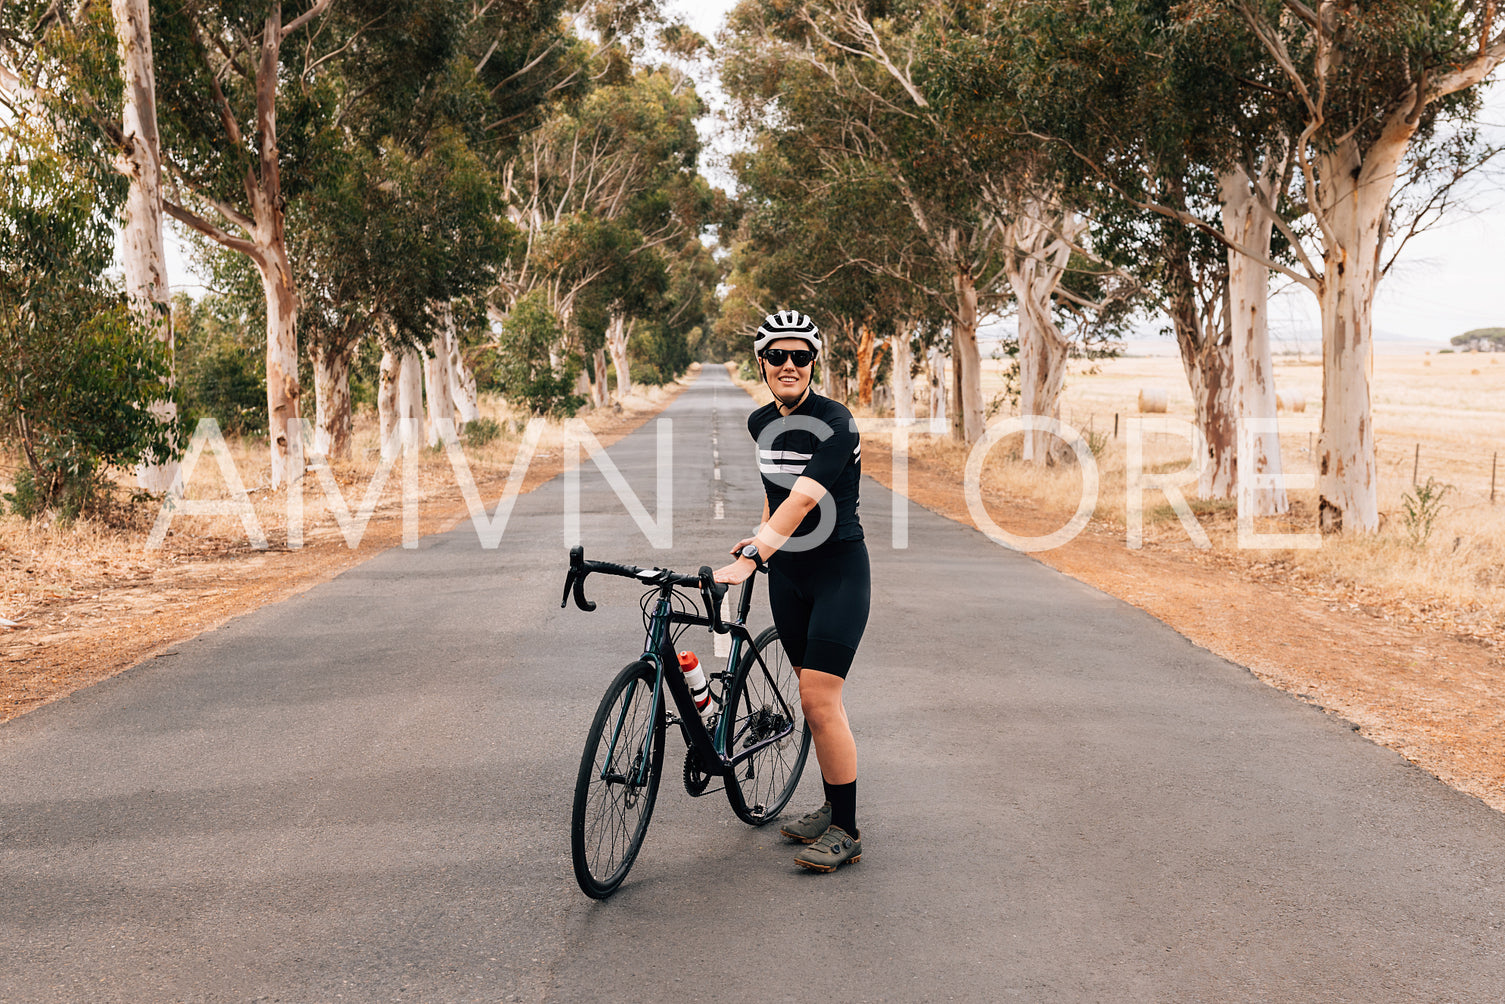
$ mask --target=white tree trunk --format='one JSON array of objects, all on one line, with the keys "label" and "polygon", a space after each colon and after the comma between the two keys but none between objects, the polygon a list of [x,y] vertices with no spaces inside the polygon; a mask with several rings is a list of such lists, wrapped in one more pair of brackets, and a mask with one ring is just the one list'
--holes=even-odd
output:
[{"label": "white tree trunk", "polygon": [[[149,331],[173,353],[169,278],[166,266],[161,189],[160,147],[155,106],[154,74],[148,0],[112,0],[124,81],[122,130],[127,144],[117,161],[117,168],[129,178],[121,251],[125,289],[133,310]],[[177,475],[178,463],[170,461],[165,463],[143,462],[136,470],[138,485],[147,492],[167,492]],[[165,422],[176,418],[176,407],[169,399],[148,404],[149,410]]]},{"label": "white tree trunk", "polygon": [[302,476],[302,450],[292,450],[289,428],[301,421],[296,324],[298,304],[284,243],[277,241],[255,259],[263,282],[267,311],[267,337],[266,372],[272,488],[281,487]]},{"label": "white tree trunk", "polygon": [[338,350],[318,347],[313,354],[316,406],[313,452],[330,459],[348,459],[351,454],[352,424],[349,378],[354,347]]},{"label": "white tree trunk", "polygon": [[414,451],[421,445],[420,438],[424,416],[423,377],[424,367],[422,354],[409,345],[398,354],[397,365],[397,429],[401,447],[407,451]]},{"label": "white tree trunk", "polygon": [[[1072,253],[1068,239],[1082,228],[1073,215],[1036,198],[1024,203],[1006,229],[1008,239],[1006,273],[1017,303],[1018,319],[1021,415],[1059,419],[1059,398],[1064,379],[1069,344],[1056,327],[1051,312],[1053,296]],[[1073,455],[1069,445],[1045,431],[1034,431],[1024,436],[1023,458],[1026,462],[1044,466]]]},{"label": "white tree trunk", "polygon": [[957,300],[955,318],[953,322],[952,352],[954,367],[953,390],[957,402],[952,421],[953,437],[970,445],[980,439],[984,432],[983,407],[980,375],[981,363],[976,334],[978,323],[978,298],[974,278],[968,271],[958,270],[953,277]]},{"label": "white tree trunk", "polygon": [[442,342],[448,364],[450,398],[455,410],[458,429],[480,417],[474,376],[463,361],[452,306],[446,304],[442,312],[442,323],[435,342],[436,354]]},{"label": "white tree trunk", "polygon": [[1318,446],[1319,524],[1325,532],[1349,529],[1372,531],[1378,528],[1377,479],[1370,386],[1372,378],[1372,304],[1379,276],[1379,263],[1388,224],[1388,199],[1395,182],[1395,169],[1409,136],[1377,142],[1365,160],[1352,140],[1316,158],[1319,194],[1329,234],[1324,256],[1324,276],[1320,296],[1323,329],[1324,391]]},{"label": "white tree trunk", "polygon": [[893,398],[894,418],[899,421],[911,421],[915,418],[913,377],[911,373],[913,358],[909,333],[902,331],[892,337],[892,351],[891,382]]},{"label": "white tree trunk", "polygon": [[628,344],[633,324],[624,316],[614,314],[609,321],[606,334],[608,348],[617,378],[616,396],[618,400],[624,399],[633,389],[628,360]]},{"label": "white tree trunk", "polygon": [[1208,269],[1198,273],[1188,251],[1168,254],[1167,269],[1171,290],[1166,303],[1195,409],[1195,423],[1202,439],[1197,496],[1210,499],[1232,499],[1236,488],[1237,432],[1237,410],[1230,335],[1227,329],[1228,300],[1226,282]]},{"label": "white tree trunk", "polygon": [[423,368],[420,355],[414,348],[405,346],[396,350],[385,349],[381,363],[378,396],[379,425],[381,438],[381,456],[384,461],[395,461],[402,453],[418,448],[418,433],[423,415],[422,372]]},{"label": "white tree trunk", "polygon": [[947,417],[947,392],[948,384],[946,372],[947,357],[938,346],[931,346],[927,352],[927,371],[929,402],[929,418],[933,421],[945,421]]},{"label": "white tree trunk", "polygon": [[[1240,448],[1237,458],[1236,479],[1244,486],[1237,492],[1240,515],[1267,516],[1289,511],[1288,498],[1280,480],[1282,472],[1279,435],[1275,428],[1277,413],[1272,358],[1268,328],[1268,268],[1230,247],[1227,252],[1233,380]],[[1219,175],[1223,228],[1230,241],[1268,258],[1274,223],[1254,193],[1255,181],[1237,166]],[[1274,204],[1276,186],[1284,168],[1283,157],[1266,164],[1258,183],[1265,199]]]},{"label": "white tree trunk", "polygon": [[449,368],[450,356],[442,334],[436,334],[431,339],[430,348],[431,354],[423,357],[422,366],[427,406],[426,413],[425,439],[430,446],[439,446],[443,443],[442,435],[445,428],[454,430],[456,410],[451,396],[452,378]]},{"label": "white tree trunk", "polygon": [[1319,527],[1326,533],[1345,529],[1371,532],[1378,529],[1378,492],[1371,396],[1372,366],[1372,305],[1379,277],[1379,261],[1388,228],[1388,200],[1395,183],[1396,169],[1415,127],[1395,117],[1365,154],[1351,139],[1315,157],[1320,208],[1325,219],[1324,275],[1320,295],[1323,332],[1323,403],[1318,444]]},{"label": "white tree trunk", "polygon": [[1183,338],[1183,326],[1178,324],[1178,345],[1194,405],[1196,427],[1201,434],[1204,453],[1200,460],[1200,472],[1197,489],[1198,497],[1208,499],[1231,499],[1235,495],[1237,470],[1237,401],[1234,382],[1231,344],[1215,317],[1193,317],[1197,333]]},{"label": "white tree trunk", "polygon": [[380,365],[378,393],[377,397],[381,456],[384,461],[395,460],[400,448],[396,437],[400,410],[401,361],[399,356],[389,348],[384,350]]},{"label": "white tree trunk", "polygon": [[607,356],[607,349],[603,347],[594,351],[592,359],[592,365],[595,377],[591,384],[591,396],[592,404],[598,408],[604,407],[610,402],[610,397]]}]

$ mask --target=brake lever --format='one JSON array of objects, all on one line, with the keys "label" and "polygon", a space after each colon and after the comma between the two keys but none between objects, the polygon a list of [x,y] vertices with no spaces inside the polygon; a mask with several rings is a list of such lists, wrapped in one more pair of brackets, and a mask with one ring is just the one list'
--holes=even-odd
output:
[{"label": "brake lever", "polygon": [[586,599],[583,589],[583,585],[588,572],[584,565],[583,546],[578,544],[570,549],[570,568],[566,579],[564,596],[561,602],[561,608],[565,607],[572,590],[577,605],[582,611],[590,612],[596,610],[596,604]]},{"label": "brake lever", "polygon": [[702,598],[706,605],[712,625],[712,630],[718,633],[726,633],[729,629],[723,624],[720,614],[720,602],[730,588],[727,584],[715,582],[713,577],[714,573],[710,566],[702,566],[700,573]]}]

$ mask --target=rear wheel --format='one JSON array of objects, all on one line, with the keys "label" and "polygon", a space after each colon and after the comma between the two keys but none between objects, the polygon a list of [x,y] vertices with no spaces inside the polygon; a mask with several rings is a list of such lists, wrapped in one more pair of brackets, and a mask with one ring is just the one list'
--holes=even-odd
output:
[{"label": "rear wheel", "polygon": [[760,750],[736,766],[727,785],[728,799],[739,818],[752,825],[762,825],[777,817],[788,802],[798,784],[810,749],[811,737],[801,712],[797,675],[778,639],[777,629],[771,627],[762,632],[744,656],[728,689],[728,697],[723,713],[729,715],[727,756],[733,757],[767,742]]},{"label": "rear wheel", "polygon": [[665,717],[661,692],[655,701],[656,672],[649,663],[640,661],[625,667],[608,687],[592,722],[578,772],[572,815],[571,840],[574,871],[581,889],[591,898],[604,899],[617,889],[631,867],[644,840],[658,790],[664,757]]}]

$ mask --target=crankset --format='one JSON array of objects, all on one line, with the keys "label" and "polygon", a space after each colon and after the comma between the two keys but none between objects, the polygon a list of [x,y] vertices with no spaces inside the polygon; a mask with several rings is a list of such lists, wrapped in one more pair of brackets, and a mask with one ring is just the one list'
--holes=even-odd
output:
[{"label": "crankset", "polygon": [[687,749],[684,767],[684,785],[687,793],[693,797],[699,797],[705,793],[711,780],[711,775],[700,770],[693,751]]}]

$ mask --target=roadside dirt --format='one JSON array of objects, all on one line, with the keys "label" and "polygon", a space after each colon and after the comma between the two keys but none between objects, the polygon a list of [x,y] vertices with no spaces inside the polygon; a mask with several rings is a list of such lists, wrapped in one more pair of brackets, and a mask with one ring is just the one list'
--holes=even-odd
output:
[{"label": "roadside dirt", "polygon": [[[1363,735],[1394,750],[1450,785],[1505,812],[1505,653],[1493,637],[1473,637],[1395,617],[1380,603],[1360,603],[1283,573],[1278,561],[1267,563],[1194,549],[1189,542],[1146,541],[1144,549],[1129,550],[1122,531],[1093,522],[1068,545],[1034,555],[1048,565],[1145,610],[1203,648],[1246,667],[1259,678],[1352,723]],[[933,512],[975,527],[955,473],[913,454],[908,460],[908,498]],[[982,499],[991,519],[1018,536],[1044,536],[1066,524],[1071,513],[1054,513],[984,491]],[[892,458],[882,440],[864,441],[863,472],[892,488]]]},{"label": "roadside dirt", "polygon": [[[1394,615],[1381,602],[1363,602],[1286,574],[1277,561],[1266,564],[1193,549],[1184,539],[1151,539],[1141,551],[1127,548],[1121,531],[1095,521],[1068,545],[1035,555],[1045,563],[1145,610],[1204,648],[1247,667],[1261,679],[1354,724],[1364,735],[1397,751],[1457,789],[1505,812],[1505,651],[1493,638],[1470,637]],[[0,632],[0,723],[102,680],[230,619],[301,592],[402,541],[401,509],[394,503],[378,507],[359,549],[349,549],[335,529],[311,530],[300,551],[280,546],[257,552],[231,530],[220,536],[174,535],[150,560],[138,554],[80,579],[27,614],[24,629]],[[955,471],[911,453],[908,497],[933,512],[973,526]],[[994,521],[1020,535],[1044,535],[1064,524],[1067,516],[985,492],[984,502]],[[596,417],[588,423],[603,446],[617,440],[653,417],[672,397],[648,410]],[[864,444],[864,472],[891,488],[891,458],[880,438]],[[420,532],[437,532],[464,517],[464,509],[448,502],[426,506]],[[523,490],[528,491],[562,471],[562,456],[541,452],[530,466]],[[507,478],[504,469],[476,477],[482,496],[493,504]]]}]

